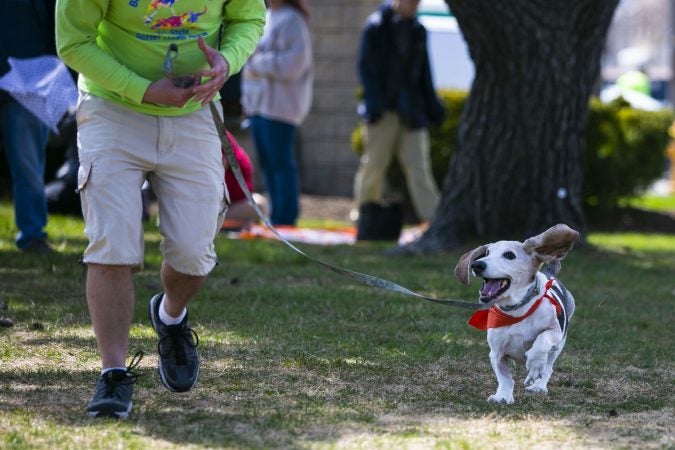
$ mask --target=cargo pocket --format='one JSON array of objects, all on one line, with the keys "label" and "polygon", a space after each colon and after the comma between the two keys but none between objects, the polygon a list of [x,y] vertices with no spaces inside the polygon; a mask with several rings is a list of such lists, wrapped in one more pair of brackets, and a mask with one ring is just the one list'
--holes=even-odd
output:
[{"label": "cargo pocket", "polygon": [[82,161],[78,169],[78,180],[76,192],[79,193],[84,189],[89,179],[91,173],[92,165],[92,161]]}]

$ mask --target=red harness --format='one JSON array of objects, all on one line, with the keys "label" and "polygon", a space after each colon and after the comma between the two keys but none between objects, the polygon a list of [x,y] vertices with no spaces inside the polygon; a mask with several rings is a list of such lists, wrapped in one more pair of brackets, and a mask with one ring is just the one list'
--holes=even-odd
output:
[{"label": "red harness", "polygon": [[485,331],[491,328],[497,328],[512,325],[521,322],[535,312],[545,298],[549,300],[549,302],[555,306],[557,315],[562,314],[562,308],[559,302],[550,295],[549,291],[555,280],[554,278],[550,278],[546,285],[544,294],[534,302],[534,303],[524,315],[515,317],[504,313],[497,305],[493,305],[490,309],[475,312],[467,323],[478,329]]}]

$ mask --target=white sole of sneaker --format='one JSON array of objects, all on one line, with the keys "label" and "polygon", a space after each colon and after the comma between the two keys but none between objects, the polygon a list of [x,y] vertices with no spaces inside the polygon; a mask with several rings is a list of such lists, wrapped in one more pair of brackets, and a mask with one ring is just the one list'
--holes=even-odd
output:
[{"label": "white sole of sneaker", "polygon": [[109,411],[105,410],[99,411],[88,411],[87,414],[91,417],[97,418],[106,417],[120,419],[126,419],[129,415],[132,409],[132,403],[130,403],[128,409],[125,411]]}]

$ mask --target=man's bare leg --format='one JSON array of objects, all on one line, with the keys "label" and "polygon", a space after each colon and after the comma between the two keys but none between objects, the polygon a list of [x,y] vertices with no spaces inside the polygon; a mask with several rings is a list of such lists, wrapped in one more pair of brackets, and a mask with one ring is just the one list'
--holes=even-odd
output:
[{"label": "man's bare leg", "polygon": [[163,261],[161,269],[161,278],[165,291],[163,302],[166,313],[172,317],[179,317],[184,309],[197,293],[206,280],[207,276],[196,276],[184,274],[176,271],[167,263]]},{"label": "man's bare leg", "polygon": [[125,367],[125,362],[128,346],[129,331],[133,315],[135,297],[131,266],[88,264],[86,290],[87,303],[102,362],[102,368]]}]

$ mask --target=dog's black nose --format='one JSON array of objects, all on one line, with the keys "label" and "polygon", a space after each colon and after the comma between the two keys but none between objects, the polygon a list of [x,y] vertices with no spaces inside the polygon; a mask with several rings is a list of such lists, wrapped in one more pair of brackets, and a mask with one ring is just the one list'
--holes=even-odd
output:
[{"label": "dog's black nose", "polygon": [[486,263],[483,261],[477,260],[479,261],[474,261],[471,265],[473,272],[477,275],[481,274],[486,268]]}]

